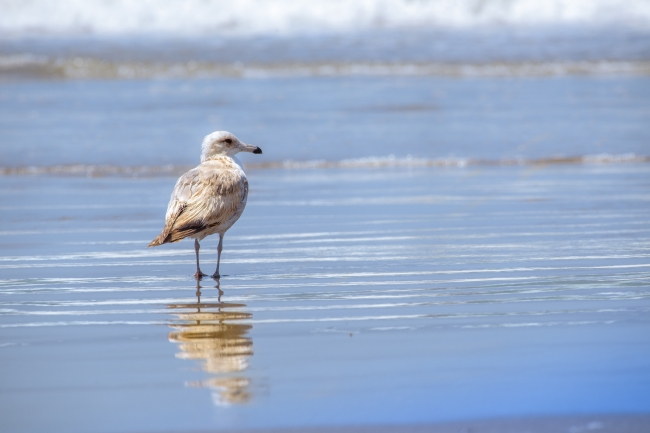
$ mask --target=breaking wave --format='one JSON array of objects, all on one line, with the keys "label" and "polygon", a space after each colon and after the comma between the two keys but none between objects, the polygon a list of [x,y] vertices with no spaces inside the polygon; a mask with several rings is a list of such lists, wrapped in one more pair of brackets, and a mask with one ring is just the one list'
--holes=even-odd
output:
[{"label": "breaking wave", "polygon": [[[602,154],[568,157],[556,157],[529,159],[525,158],[516,158],[495,160],[485,159],[459,158],[420,158],[408,156],[402,158],[391,155],[383,157],[372,157],[331,161],[323,160],[297,161],[289,160],[277,162],[270,162],[246,164],[244,168],[253,170],[272,169],[318,169],[341,168],[411,168],[444,167],[461,168],[471,166],[540,166],[570,164],[608,164],[631,163],[645,163],[650,162],[650,156],[642,156],[630,153],[617,155]],[[56,175],[94,177],[117,176],[134,177],[177,176],[189,170],[192,166],[178,165],[148,166],[125,166],[76,164],[74,165],[37,166],[0,167],[0,176],[17,175]]]},{"label": "breaking wave", "polygon": [[537,0],[369,0],[359,1],[337,0],[314,0],[307,2],[296,0],[241,0],[237,1],[217,0],[158,0],[154,2],[142,0],[1,0],[0,5],[0,32],[6,34],[89,34],[112,35],[147,34],[198,34],[243,35],[311,33],[318,32],[347,32],[370,29],[405,28],[418,26],[467,28],[472,26],[593,25],[629,24],[642,27],[650,24],[650,2],[646,0]]}]

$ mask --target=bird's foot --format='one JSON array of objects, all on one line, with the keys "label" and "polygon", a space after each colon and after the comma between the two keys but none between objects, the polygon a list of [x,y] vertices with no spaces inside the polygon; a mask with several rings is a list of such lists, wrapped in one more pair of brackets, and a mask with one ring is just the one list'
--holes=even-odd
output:
[{"label": "bird's foot", "polygon": [[219,280],[221,276],[219,273],[215,272],[211,277],[216,280]]},{"label": "bird's foot", "polygon": [[208,276],[208,275],[204,273],[199,270],[198,269],[194,275],[194,278],[198,280],[200,280],[204,277]]}]

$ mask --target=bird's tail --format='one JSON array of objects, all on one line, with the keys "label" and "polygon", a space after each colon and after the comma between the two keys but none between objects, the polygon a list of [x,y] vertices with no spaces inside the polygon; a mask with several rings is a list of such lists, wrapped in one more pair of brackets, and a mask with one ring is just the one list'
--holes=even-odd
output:
[{"label": "bird's tail", "polygon": [[164,231],[153,240],[150,243],[147,247],[153,247],[161,245],[168,242],[167,239],[169,234]]}]

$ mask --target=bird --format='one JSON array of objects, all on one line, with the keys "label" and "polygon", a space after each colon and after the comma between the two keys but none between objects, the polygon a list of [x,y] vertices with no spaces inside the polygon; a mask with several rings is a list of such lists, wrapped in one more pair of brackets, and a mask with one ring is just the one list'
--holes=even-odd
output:
[{"label": "bird", "polygon": [[181,176],[173,189],[166,213],[165,224],[161,232],[147,247],[153,247],[168,243],[177,242],[185,238],[193,238],[196,260],[196,272],[194,277],[198,280],[207,275],[201,272],[199,262],[200,241],[210,235],[219,234],[217,266],[215,273],[211,277],[219,280],[221,276],[219,269],[224,234],[241,216],[246,205],[248,193],[248,181],[241,164],[234,156],[240,152],[248,152],[256,154],[262,154],[261,148],[254,145],[244,143],[231,133],[226,131],[216,131],[206,135],[202,143],[201,163]]}]

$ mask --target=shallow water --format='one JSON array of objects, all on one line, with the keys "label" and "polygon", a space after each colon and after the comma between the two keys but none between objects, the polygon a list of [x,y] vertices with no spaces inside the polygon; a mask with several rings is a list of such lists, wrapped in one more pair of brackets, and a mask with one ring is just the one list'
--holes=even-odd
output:
[{"label": "shallow water", "polygon": [[480,158],[499,162],[505,159],[637,154],[647,156],[650,137],[649,119],[650,77],[621,77],[501,78],[456,79],[437,77],[363,77],[259,79],[91,81],[34,81],[0,83],[0,160],[3,166],[48,166],[59,164],[130,166],[197,165],[201,140],[208,131],[226,129],[264,149],[264,155],[243,155],[243,163],[327,160],[332,161],[373,157],[463,159]]},{"label": "shallow water", "polygon": [[[257,9],[223,2],[163,2],[153,11],[145,3],[92,0],[75,5],[11,2],[0,26],[0,431],[136,432],[305,427],[403,426],[448,422],[446,431],[545,431],[623,431],[634,418],[647,431],[650,404],[650,43],[647,2],[515,1],[313,3],[317,8],[295,8],[294,2],[257,2]],[[146,249],[162,227],[167,201],[177,175],[198,162],[201,137],[221,128],[263,148],[264,155],[243,155],[251,188],[246,212],[225,237],[221,281],[194,282],[194,253],[190,241]],[[203,271],[213,273],[217,240],[208,237],[201,246]],[[606,430],[617,419],[620,430]]]},{"label": "shallow water", "polygon": [[[650,269],[650,164],[627,164],[502,167],[275,170],[250,171],[251,192],[244,217],[226,234],[220,293],[211,279],[203,280],[197,301],[192,246],[188,241],[147,250],[144,246],[158,233],[174,178],[0,176],[0,295],[1,423],[6,431],[161,431],[224,428],[426,423],[480,418],[591,413],[647,413],[650,409],[649,273]],[[209,238],[202,243],[203,270],[213,270],[216,240]]]}]

